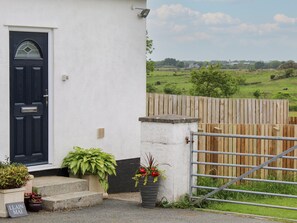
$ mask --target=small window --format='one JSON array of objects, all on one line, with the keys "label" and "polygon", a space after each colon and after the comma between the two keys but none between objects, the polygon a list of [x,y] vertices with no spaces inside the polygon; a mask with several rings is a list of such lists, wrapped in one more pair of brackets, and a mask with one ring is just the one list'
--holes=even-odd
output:
[{"label": "small window", "polygon": [[38,48],[34,42],[30,41],[25,41],[21,43],[17,50],[15,55],[15,59],[42,59],[41,54]]}]

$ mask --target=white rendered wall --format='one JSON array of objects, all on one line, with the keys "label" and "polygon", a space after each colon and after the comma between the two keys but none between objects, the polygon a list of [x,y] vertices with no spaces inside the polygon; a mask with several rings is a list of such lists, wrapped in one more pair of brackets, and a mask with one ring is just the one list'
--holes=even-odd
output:
[{"label": "white rendered wall", "polygon": [[190,157],[190,144],[186,144],[185,138],[190,136],[190,131],[197,131],[198,125],[198,121],[194,123],[178,123],[174,124],[170,123],[142,122],[141,127],[141,163],[144,164],[146,155],[147,154],[151,153],[158,163],[168,164],[170,165],[159,165],[160,170],[165,170],[166,179],[160,181],[160,185],[157,199],[160,200],[164,197],[171,202],[177,201],[182,195],[189,193]]},{"label": "white rendered wall", "polygon": [[[140,156],[140,124],[137,118],[145,115],[145,88],[146,79],[145,68],[145,49],[146,31],[145,20],[137,17],[138,10],[131,10],[131,6],[140,7],[145,7],[146,0],[25,0],[0,0],[0,100],[1,104],[0,115],[0,160],[9,155],[9,30],[34,31],[40,31],[49,32],[50,71],[49,75],[50,113],[50,157],[53,169],[59,167],[63,158],[75,145],[85,147],[100,147],[116,156],[116,159],[128,159]],[[105,138],[97,139],[97,128],[105,128]],[[62,75],[69,75],[69,81],[62,82]]]}]

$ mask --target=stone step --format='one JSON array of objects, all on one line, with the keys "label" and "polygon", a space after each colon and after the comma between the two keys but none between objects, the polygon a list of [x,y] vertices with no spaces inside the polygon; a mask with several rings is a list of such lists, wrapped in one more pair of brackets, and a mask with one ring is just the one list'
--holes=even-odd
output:
[{"label": "stone step", "polygon": [[86,180],[76,178],[72,178],[56,176],[50,176],[48,177],[38,177],[34,178],[33,183],[33,188],[37,189],[38,192],[44,197],[62,194],[72,193],[73,192],[88,191],[88,184]]},{"label": "stone step", "polygon": [[86,191],[82,191],[78,192],[75,192],[57,195],[46,197],[43,198],[43,209],[50,211],[65,210],[77,208],[86,207],[97,205],[102,203],[103,201],[103,194],[101,193]]}]

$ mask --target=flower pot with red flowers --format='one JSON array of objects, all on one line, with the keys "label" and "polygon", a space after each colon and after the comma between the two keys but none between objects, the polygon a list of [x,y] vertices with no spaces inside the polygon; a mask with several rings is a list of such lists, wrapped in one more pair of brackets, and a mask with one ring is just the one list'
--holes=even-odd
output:
[{"label": "flower pot with red flowers", "polygon": [[159,180],[160,178],[164,178],[164,171],[162,171],[158,168],[159,164],[156,161],[151,154],[146,155],[146,163],[145,165],[141,164],[141,165],[137,170],[134,177],[132,179],[136,180],[135,181],[135,186],[136,188],[139,184],[141,194],[142,202],[142,207],[149,208],[154,208],[156,204],[157,197],[159,185]]},{"label": "flower pot with red flowers", "polygon": [[42,199],[41,194],[40,194],[36,192],[31,192],[33,193],[25,193],[25,204],[28,211],[33,212],[37,212],[41,210],[42,210]]}]

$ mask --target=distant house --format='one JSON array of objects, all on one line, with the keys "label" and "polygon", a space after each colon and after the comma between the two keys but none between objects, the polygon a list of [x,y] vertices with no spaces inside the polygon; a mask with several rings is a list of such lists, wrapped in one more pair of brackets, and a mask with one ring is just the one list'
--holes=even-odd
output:
[{"label": "distant house", "polygon": [[146,81],[145,62],[146,20],[138,16],[139,10],[132,7],[146,8],[146,0],[73,0],[69,1],[57,0],[31,0],[27,1],[13,0],[2,0],[0,10],[0,39],[1,43],[0,54],[0,161],[7,156],[13,161],[28,164],[30,172],[59,169],[63,158],[75,145],[83,147],[101,147],[107,152],[114,154],[117,160],[130,160],[140,157],[140,124],[137,118],[145,115],[145,85]]},{"label": "distant house", "polygon": [[200,67],[200,65],[196,63],[192,63],[188,65],[190,66],[189,67],[190,69],[195,68],[199,69]]}]

